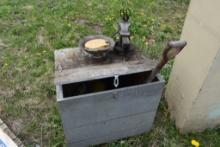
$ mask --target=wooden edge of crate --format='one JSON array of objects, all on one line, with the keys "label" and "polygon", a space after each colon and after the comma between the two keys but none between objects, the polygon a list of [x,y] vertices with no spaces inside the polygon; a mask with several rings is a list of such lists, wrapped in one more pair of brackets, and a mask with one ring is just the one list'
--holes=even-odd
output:
[{"label": "wooden edge of crate", "polygon": [[85,62],[84,64],[84,60],[80,52],[79,48],[67,48],[63,49],[57,50],[54,52],[55,60],[55,78],[54,83],[57,85],[68,84],[68,83],[84,81],[84,80],[88,80],[100,78],[105,78],[113,75],[130,74],[138,72],[150,71],[151,70],[155,67],[156,63],[156,61],[148,58],[138,53],[134,54],[134,56],[136,55],[139,57],[129,60],[124,60],[124,58],[121,58],[117,56],[117,58],[114,62],[99,64],[92,64]]},{"label": "wooden edge of crate", "polygon": [[149,71],[153,68],[149,68],[149,64],[144,63],[128,62],[126,63],[117,63],[106,65],[101,65],[85,67],[80,68],[72,69],[65,70],[61,72],[55,72],[55,81],[54,79],[55,84],[61,85],[62,84],[67,84],[73,82],[79,82],[85,80],[99,79],[109,77],[113,75],[117,75],[130,74],[138,72],[142,72]]},{"label": "wooden edge of crate", "polygon": [[0,117],[0,140],[2,136],[3,137],[11,144],[14,144],[18,146],[16,147],[24,147],[24,146],[20,139],[15,136],[15,135],[7,126],[1,119]]}]

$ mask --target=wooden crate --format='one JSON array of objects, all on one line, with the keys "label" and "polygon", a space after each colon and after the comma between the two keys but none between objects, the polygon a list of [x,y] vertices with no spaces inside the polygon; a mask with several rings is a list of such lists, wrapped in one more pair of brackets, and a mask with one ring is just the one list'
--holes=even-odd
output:
[{"label": "wooden crate", "polygon": [[[57,100],[63,124],[67,145],[71,147],[77,147],[93,145],[109,142],[115,140],[148,132],[152,126],[154,119],[164,86],[164,81],[163,79],[159,74],[153,83],[145,83],[147,76],[154,65],[154,63],[150,60],[138,55],[138,58],[132,58],[129,60],[116,60],[118,61],[104,64],[94,64],[90,63],[86,64],[83,63],[80,51],[77,49],[68,49],[60,50],[55,52],[55,63],[56,67],[55,76],[55,80],[57,96]],[[119,76],[119,88],[112,87],[115,75]],[[80,90],[78,93],[75,91]],[[83,89],[88,89],[84,91]]]}]

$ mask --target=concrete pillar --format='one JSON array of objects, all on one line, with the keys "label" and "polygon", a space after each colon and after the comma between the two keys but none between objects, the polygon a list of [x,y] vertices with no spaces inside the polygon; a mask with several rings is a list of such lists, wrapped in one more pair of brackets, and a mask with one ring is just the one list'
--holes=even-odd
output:
[{"label": "concrete pillar", "polygon": [[175,119],[177,127],[183,132],[194,131],[200,131],[206,128],[210,128],[220,124],[220,0],[191,0],[188,12],[181,37],[182,40],[187,40],[188,44],[182,53],[178,55],[175,61],[167,87],[165,95],[172,117]]}]

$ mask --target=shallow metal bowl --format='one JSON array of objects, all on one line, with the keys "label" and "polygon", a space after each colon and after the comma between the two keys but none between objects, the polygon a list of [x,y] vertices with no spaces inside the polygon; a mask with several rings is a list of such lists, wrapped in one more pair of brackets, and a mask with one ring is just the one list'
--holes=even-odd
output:
[{"label": "shallow metal bowl", "polygon": [[[79,48],[84,51],[90,54],[91,55],[93,56],[91,57],[97,58],[101,58],[105,56],[106,56],[106,55],[109,51],[113,50],[114,46],[115,46],[115,42],[112,38],[102,35],[90,35],[92,36],[88,36],[83,39],[79,42]],[[90,50],[89,51],[86,47],[85,49],[85,43],[91,40],[93,40],[94,39],[102,39],[106,40],[106,43],[107,41],[109,45],[106,47],[98,49]]]}]

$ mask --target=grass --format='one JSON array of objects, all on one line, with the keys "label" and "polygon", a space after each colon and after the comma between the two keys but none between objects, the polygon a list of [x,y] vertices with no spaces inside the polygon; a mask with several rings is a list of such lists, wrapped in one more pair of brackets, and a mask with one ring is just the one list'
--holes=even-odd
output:
[{"label": "grass", "polygon": [[[55,98],[55,87],[53,83],[54,73],[54,59],[53,52],[57,49],[77,46],[80,39],[84,36],[91,34],[104,34],[110,36],[116,31],[117,27],[116,21],[119,19],[119,9],[123,6],[129,6],[132,10],[132,41],[142,48],[143,52],[153,58],[157,59],[161,53],[161,49],[167,40],[178,39],[180,35],[189,2],[189,0],[131,0],[126,4],[122,4],[126,1],[114,0],[79,0],[75,1],[65,0],[0,0],[0,116],[27,146],[64,146],[64,137],[59,114],[57,108]],[[172,147],[190,146],[190,141],[194,138],[199,140],[203,146],[215,147],[220,146],[220,131],[218,128],[211,130],[207,130],[201,133],[193,133],[181,135],[175,127],[174,122],[170,119],[165,100],[161,100],[154,127],[150,133],[118,141],[108,144],[100,145],[103,147],[127,147],[150,146],[155,147],[159,146]],[[161,73],[168,79],[171,66],[167,66]]]}]

